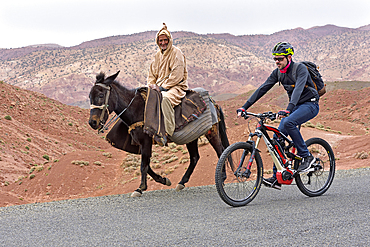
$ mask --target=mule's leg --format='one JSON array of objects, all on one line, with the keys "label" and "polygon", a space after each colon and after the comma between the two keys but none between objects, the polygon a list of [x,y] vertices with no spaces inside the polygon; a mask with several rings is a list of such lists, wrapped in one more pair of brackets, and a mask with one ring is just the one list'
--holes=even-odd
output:
[{"label": "mule's leg", "polygon": [[[223,136],[220,132],[224,130],[222,130],[220,131],[219,124],[216,124],[212,126],[212,127],[205,136],[209,141],[212,146],[216,152],[219,159],[223,152],[229,144],[229,142],[226,135],[226,133],[225,131]],[[226,179],[226,174],[224,168],[223,171],[222,171],[224,179]],[[228,159],[230,164],[233,164],[231,155]],[[223,142],[222,138],[225,138]]]},{"label": "mule's leg", "polygon": [[166,177],[162,177],[154,172],[149,165],[148,169],[148,173],[156,182],[169,186],[171,185],[171,181],[167,178]]},{"label": "mule's leg", "polygon": [[160,176],[153,171],[150,166],[150,159],[152,151],[152,141],[150,137],[149,140],[144,141],[142,145],[141,166],[141,183],[138,189],[134,191],[131,195],[131,197],[141,197],[143,190],[144,192],[147,188],[147,174],[148,174],[157,182],[161,183],[165,185],[170,186],[171,184],[170,180],[168,178],[164,178]]},{"label": "mule's leg", "polygon": [[225,148],[223,145],[219,131],[218,124],[215,124],[207,133],[205,136],[209,141],[211,145],[214,149],[216,152],[218,157],[220,157]]},{"label": "mule's leg", "polygon": [[176,191],[180,191],[181,190],[185,187],[185,183],[187,183],[188,182],[190,177],[193,172],[196,165],[200,157],[198,149],[198,139],[195,140],[187,144],[186,145],[189,152],[190,158],[190,164],[186,172],[179,183],[176,188]]},{"label": "mule's leg", "polygon": [[132,193],[131,197],[137,197],[141,196],[143,191],[147,190],[147,174],[149,169],[151,153],[152,151],[152,141],[150,137],[148,135],[148,137],[144,139],[141,145],[141,149],[142,153],[141,158],[141,182],[139,188]]}]

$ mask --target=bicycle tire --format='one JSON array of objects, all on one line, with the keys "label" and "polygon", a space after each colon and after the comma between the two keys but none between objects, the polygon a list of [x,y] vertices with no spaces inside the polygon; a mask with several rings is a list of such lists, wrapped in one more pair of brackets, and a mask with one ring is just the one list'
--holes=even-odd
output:
[{"label": "bicycle tire", "polygon": [[[217,191],[222,200],[229,205],[235,207],[245,206],[253,200],[259,191],[260,189],[263,177],[263,167],[261,158],[257,150],[250,170],[251,174],[248,178],[242,175],[250,159],[252,149],[252,145],[245,142],[237,142],[225,149],[220,158],[217,164],[215,175],[215,180]],[[238,175],[235,174],[244,151],[246,154],[242,167],[238,171]]]},{"label": "bicycle tire", "polygon": [[332,183],[334,178],[335,172],[335,160],[334,153],[329,143],[324,140],[320,138],[312,138],[308,140],[307,139],[306,144],[310,152],[314,157],[319,158],[319,166],[316,171],[311,172],[301,173],[295,178],[297,186],[302,193],[310,197],[319,196],[323,194],[328,190]]}]

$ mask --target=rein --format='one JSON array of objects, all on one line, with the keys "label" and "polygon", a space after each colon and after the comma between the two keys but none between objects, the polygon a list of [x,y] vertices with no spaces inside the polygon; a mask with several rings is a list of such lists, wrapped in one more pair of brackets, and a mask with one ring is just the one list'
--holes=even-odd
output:
[{"label": "rein", "polygon": [[[104,118],[105,111],[107,111],[109,116],[108,104],[110,93],[111,87],[104,84],[98,83],[94,85],[97,85],[103,87],[103,88],[108,90],[105,100],[105,104],[100,106],[92,105],[90,105],[90,109],[100,109],[103,111],[100,117],[100,125],[104,125],[103,126],[102,128],[98,130],[98,133],[104,133],[105,130],[108,130],[111,125],[116,123],[119,119],[122,114],[130,107],[134,100],[137,94],[137,93],[138,90],[136,88],[134,96],[131,100],[126,108],[122,110],[122,112],[114,117],[111,118],[106,124],[102,124],[102,121]],[[124,124],[130,129],[134,129],[136,127],[131,128],[132,125],[130,126],[125,122],[121,119]],[[136,123],[132,124],[135,125]]]}]

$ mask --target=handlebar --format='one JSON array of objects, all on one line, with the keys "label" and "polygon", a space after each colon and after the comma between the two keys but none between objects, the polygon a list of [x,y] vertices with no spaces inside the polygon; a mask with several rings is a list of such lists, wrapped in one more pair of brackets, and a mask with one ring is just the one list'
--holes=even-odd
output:
[{"label": "handlebar", "polygon": [[268,112],[257,114],[249,112],[242,112],[241,116],[245,118],[246,119],[248,119],[250,115],[251,116],[258,118],[262,120],[268,119],[272,120],[272,121],[276,119],[278,114],[276,113],[274,113],[270,111]]}]

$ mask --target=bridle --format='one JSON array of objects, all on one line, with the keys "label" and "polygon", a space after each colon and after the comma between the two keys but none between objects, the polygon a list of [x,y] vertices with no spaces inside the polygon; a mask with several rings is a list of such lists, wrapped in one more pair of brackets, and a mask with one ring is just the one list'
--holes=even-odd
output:
[{"label": "bridle", "polygon": [[[105,98],[105,102],[103,105],[99,106],[91,104],[89,109],[101,109],[102,111],[102,115],[101,113],[100,118],[99,125],[102,126],[98,131],[98,133],[104,133],[105,130],[108,130],[111,125],[116,123],[119,119],[122,114],[129,108],[135,98],[137,93],[137,89],[135,90],[135,94],[125,109],[123,109],[121,113],[113,117],[109,120],[107,124],[103,123],[103,122],[105,114],[106,111],[109,117],[108,103],[110,95],[111,87],[101,83],[96,83],[95,86],[100,86],[107,90],[106,96]],[[121,119],[124,124],[131,130],[131,126],[130,126],[125,122]]]},{"label": "bridle", "polygon": [[102,114],[100,115],[100,119],[99,124],[100,126],[101,124],[102,128],[100,128],[98,132],[100,132],[104,127],[103,119],[104,119],[106,111],[109,117],[108,102],[109,100],[111,87],[101,83],[98,83],[94,85],[102,87],[107,90],[106,96],[105,98],[105,102],[103,105],[99,106],[91,104],[90,107],[90,109],[98,109],[102,110]]}]

